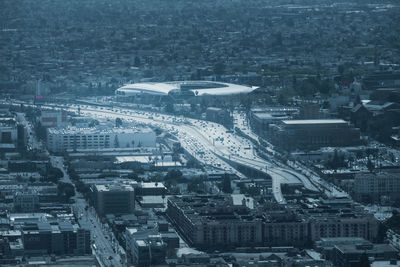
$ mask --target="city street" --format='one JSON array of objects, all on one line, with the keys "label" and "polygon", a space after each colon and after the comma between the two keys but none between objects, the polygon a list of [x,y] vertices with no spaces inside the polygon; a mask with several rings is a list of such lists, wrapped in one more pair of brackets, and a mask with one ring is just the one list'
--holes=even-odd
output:
[{"label": "city street", "polygon": [[24,113],[17,113],[17,118],[20,123],[23,124],[27,132],[27,144],[28,150],[42,150],[43,148],[43,143],[38,140],[30,122],[28,122],[26,118]]},{"label": "city street", "polygon": [[[103,266],[120,266],[124,264],[124,259],[121,259],[120,253],[116,253],[121,251],[121,255],[125,254],[124,250],[118,243],[114,237],[113,233],[106,227],[102,224],[93,207],[89,207],[86,201],[80,193],[76,191],[76,195],[73,198],[74,202],[73,207],[74,214],[78,219],[78,223],[83,227],[91,230],[91,239],[94,246],[92,244],[92,251],[102,265]],[[60,181],[73,184],[68,175],[65,169],[64,161],[63,157],[57,156],[51,156],[50,159],[53,166],[62,170],[64,176]]]}]

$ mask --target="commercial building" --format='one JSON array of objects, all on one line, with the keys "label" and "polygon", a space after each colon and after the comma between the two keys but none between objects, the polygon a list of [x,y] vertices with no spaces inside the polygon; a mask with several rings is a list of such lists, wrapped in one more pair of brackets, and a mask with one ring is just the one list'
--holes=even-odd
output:
[{"label": "commercial building", "polygon": [[326,119],[324,120],[283,120],[282,123],[270,125],[270,134],[271,142],[282,149],[286,150],[305,149],[303,150],[315,149],[328,146],[332,147],[351,146],[355,146],[360,144],[360,133],[359,129],[353,127],[346,121],[339,119]]},{"label": "commercial building", "polygon": [[153,228],[145,223],[141,226],[138,227],[137,217],[134,221],[135,227],[127,227],[124,236],[128,261],[136,266],[150,266],[150,264],[163,263],[167,254],[175,252],[175,249],[179,248],[179,237],[177,233],[168,229],[168,222],[158,220],[158,227]]},{"label": "commercial building", "polygon": [[155,147],[156,139],[156,135],[151,129],[147,128],[134,129],[132,128],[102,128],[100,127],[86,128],[68,127],[66,128],[49,128],[47,131],[47,146],[50,151],[55,152],[60,152],[68,150],[89,149],[119,148],[134,147]]},{"label": "commercial building", "polygon": [[141,182],[135,185],[135,191],[136,195],[141,196],[162,196],[166,194],[167,193],[167,189],[162,182]]},{"label": "commercial building", "polygon": [[24,244],[24,253],[28,255],[42,255],[46,254],[67,255],[82,255],[91,253],[90,242],[90,231],[81,228],[77,225],[74,225],[69,222],[47,222],[39,221],[35,223],[26,223],[21,227],[23,246]]},{"label": "commercial building", "polygon": [[42,126],[47,128],[56,127],[63,127],[67,126],[68,123],[67,118],[67,111],[63,110],[41,110],[40,122]]},{"label": "commercial building", "polygon": [[368,202],[372,202],[379,201],[383,196],[391,198],[393,200],[398,200],[400,197],[400,173],[395,173],[383,172],[381,173],[359,173],[355,175],[354,180],[353,195],[355,200],[359,201]]},{"label": "commercial building", "polygon": [[134,190],[132,186],[128,184],[123,184],[114,183],[107,185],[96,185],[92,186],[93,195],[94,199],[94,205],[99,215],[114,214],[116,215],[132,213],[135,208],[135,197]]},{"label": "commercial building", "polygon": [[143,267],[150,266],[154,264],[161,264],[165,262],[166,255],[167,249],[167,244],[163,242],[163,241],[160,235],[151,235],[144,239],[138,239],[133,242],[132,250],[133,262],[134,266]]},{"label": "commercial building", "polygon": [[365,244],[369,242],[363,238],[351,237],[337,237],[333,238],[322,238],[319,240],[315,242],[315,245],[316,251],[320,252],[326,259],[330,260],[334,258],[335,254],[334,255],[334,250],[335,246],[340,245],[358,245]]}]

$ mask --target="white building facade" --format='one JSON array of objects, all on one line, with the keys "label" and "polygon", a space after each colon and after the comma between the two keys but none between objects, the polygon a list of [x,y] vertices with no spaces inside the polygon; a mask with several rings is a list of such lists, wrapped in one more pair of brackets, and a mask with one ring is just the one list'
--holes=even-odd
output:
[{"label": "white building facade", "polygon": [[95,149],[119,148],[140,147],[156,147],[156,135],[151,129],[147,128],[134,129],[132,128],[85,128],[69,127],[67,128],[49,128],[47,131],[47,146],[50,151],[55,152],[62,152],[68,150]]}]

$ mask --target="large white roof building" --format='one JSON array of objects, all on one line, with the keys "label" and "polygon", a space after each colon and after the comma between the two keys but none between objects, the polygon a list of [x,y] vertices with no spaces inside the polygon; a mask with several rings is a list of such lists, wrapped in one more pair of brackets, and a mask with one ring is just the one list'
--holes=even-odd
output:
[{"label": "large white roof building", "polygon": [[50,151],[56,152],[60,152],[72,149],[100,149],[117,148],[136,147],[140,146],[147,147],[155,147],[156,143],[156,135],[151,129],[147,128],[102,128],[98,127],[88,128],[68,127],[66,128],[51,128],[47,130],[47,146]]},{"label": "large white roof building", "polygon": [[247,94],[258,88],[221,82],[205,81],[175,81],[173,82],[152,82],[129,84],[117,89],[114,93],[118,96],[133,96],[143,94],[164,96],[175,93],[187,93],[195,95],[193,96],[211,95],[218,96],[240,94]]}]

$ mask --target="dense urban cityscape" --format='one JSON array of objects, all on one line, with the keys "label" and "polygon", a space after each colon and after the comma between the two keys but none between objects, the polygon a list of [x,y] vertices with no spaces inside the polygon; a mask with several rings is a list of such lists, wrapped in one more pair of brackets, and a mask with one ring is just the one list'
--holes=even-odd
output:
[{"label": "dense urban cityscape", "polygon": [[116,266],[325,267],[400,266],[400,2],[393,0],[204,0],[74,0],[62,1],[40,0],[1,0],[0,5],[0,266]]}]

